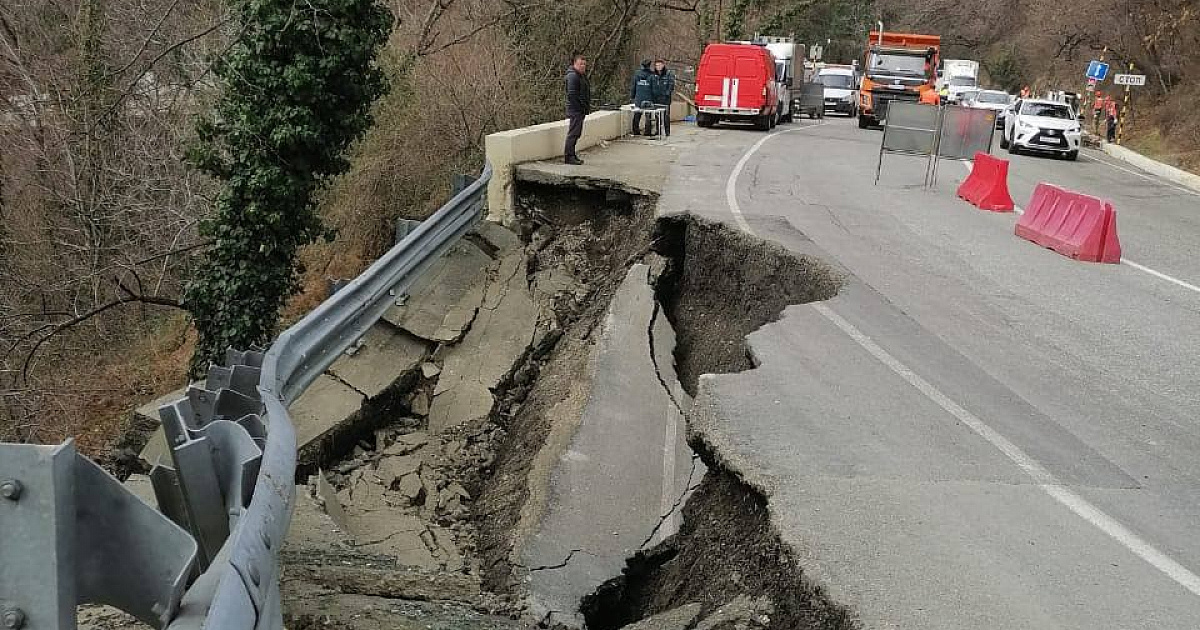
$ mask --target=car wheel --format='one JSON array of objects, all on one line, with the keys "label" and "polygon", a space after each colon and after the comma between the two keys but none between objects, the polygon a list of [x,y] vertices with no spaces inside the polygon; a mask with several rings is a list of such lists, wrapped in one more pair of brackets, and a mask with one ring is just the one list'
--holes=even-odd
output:
[{"label": "car wheel", "polygon": [[1013,155],[1019,155],[1019,148],[1015,142],[1009,141],[1007,148],[1008,152]]},{"label": "car wheel", "polygon": [[696,117],[696,122],[697,126],[706,128],[708,127],[712,127],[715,122],[715,117],[708,114],[698,113]]},{"label": "car wheel", "polygon": [[1005,134],[1002,131],[1000,142],[1000,149],[1008,149],[1010,145]]},{"label": "car wheel", "polygon": [[769,131],[771,128],[771,115],[767,114],[756,117],[755,125],[758,130],[763,131]]},{"label": "car wheel", "polygon": [[1075,161],[1078,159],[1079,151],[1077,150],[1073,150],[1065,154],[1066,159],[1070,161]]}]

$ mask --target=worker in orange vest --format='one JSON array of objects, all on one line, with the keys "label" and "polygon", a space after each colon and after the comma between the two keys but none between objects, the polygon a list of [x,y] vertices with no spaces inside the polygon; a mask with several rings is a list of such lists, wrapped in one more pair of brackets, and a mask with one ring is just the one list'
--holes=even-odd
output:
[{"label": "worker in orange vest", "polygon": [[1106,99],[1105,112],[1106,110],[1107,132],[1106,136],[1109,143],[1114,143],[1116,140],[1116,134],[1118,119],[1118,109],[1115,99],[1110,97]]}]

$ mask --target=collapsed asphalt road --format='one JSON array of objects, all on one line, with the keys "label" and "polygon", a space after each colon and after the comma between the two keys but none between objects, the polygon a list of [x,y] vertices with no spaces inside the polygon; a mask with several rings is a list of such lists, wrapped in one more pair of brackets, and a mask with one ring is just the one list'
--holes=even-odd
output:
[{"label": "collapsed asphalt road", "polygon": [[[1200,519],[1196,376],[1200,335],[1199,294],[1128,265],[1089,265],[1070,260],[1012,236],[1013,216],[979,212],[952,196],[964,170],[944,163],[938,190],[921,191],[923,162],[886,157],[880,186],[870,187],[880,136],[837,120],[769,136],[708,131],[680,161],[660,201],[660,212],[701,214],[842,266],[852,277],[832,301],[788,308],[781,319],[750,336],[750,350],[759,366],[751,372],[701,379],[692,430],[748,482],[763,489],[784,542],[795,549],[809,576],[857,613],[865,627],[980,628],[1191,628],[1200,616],[1200,546],[1189,532]],[[1078,164],[1021,156],[1012,165],[1013,196],[1022,204],[1035,182],[1047,180],[1113,200],[1126,256],[1178,278],[1197,278],[1194,194],[1108,165],[1087,152]]]},{"label": "collapsed asphalt road", "polygon": [[762,494],[724,469],[719,455],[687,446],[688,425],[699,376],[750,369],[743,337],[791,305],[834,296],[842,276],[819,260],[795,254],[721,226],[690,219],[655,220],[654,200],[606,185],[598,190],[561,183],[522,184],[518,191],[518,230],[487,226],[461,244],[404,303],[384,317],[388,325],[420,342],[411,373],[380,393],[396,402],[372,406],[377,417],[361,418],[321,455],[320,470],[307,480],[285,556],[284,608],[290,626],[315,628],[337,623],[352,628],[415,624],[471,629],[536,625],[558,628],[615,628],[660,615],[686,616],[701,627],[850,628],[852,616],[809,582],[777,535]]}]

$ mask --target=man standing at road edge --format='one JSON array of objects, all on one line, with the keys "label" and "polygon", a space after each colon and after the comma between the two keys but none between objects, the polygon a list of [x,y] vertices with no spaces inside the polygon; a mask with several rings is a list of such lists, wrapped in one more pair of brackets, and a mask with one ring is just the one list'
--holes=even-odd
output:
[{"label": "man standing at road edge", "polygon": [[662,120],[664,136],[670,136],[670,110],[675,84],[675,74],[668,69],[664,59],[660,58],[654,61],[654,71],[657,78],[657,89],[654,90],[655,104],[666,108]]},{"label": "man standing at road edge", "polygon": [[[631,101],[636,111],[633,116],[632,129],[632,135],[643,135],[642,123],[643,109],[654,105],[658,99],[654,89],[657,82],[657,76],[651,69],[651,60],[643,61],[640,70],[634,74],[630,91]],[[650,135],[653,122],[653,116],[647,114],[644,135]]]},{"label": "man standing at road edge", "polygon": [[565,78],[567,103],[566,108],[567,117],[569,122],[564,151],[564,163],[572,165],[580,165],[584,163],[576,153],[576,144],[582,133],[584,118],[590,111],[590,87],[586,78],[587,60],[580,52],[572,53],[572,61]]}]

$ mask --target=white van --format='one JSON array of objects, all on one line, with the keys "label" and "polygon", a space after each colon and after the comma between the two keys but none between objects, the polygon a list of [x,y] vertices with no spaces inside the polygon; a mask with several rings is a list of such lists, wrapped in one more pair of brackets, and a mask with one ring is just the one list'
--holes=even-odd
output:
[{"label": "white van", "polygon": [[858,84],[856,70],[851,66],[827,65],[817,74],[824,87],[824,110],[839,113],[844,113],[851,117],[857,117],[858,99]]}]

